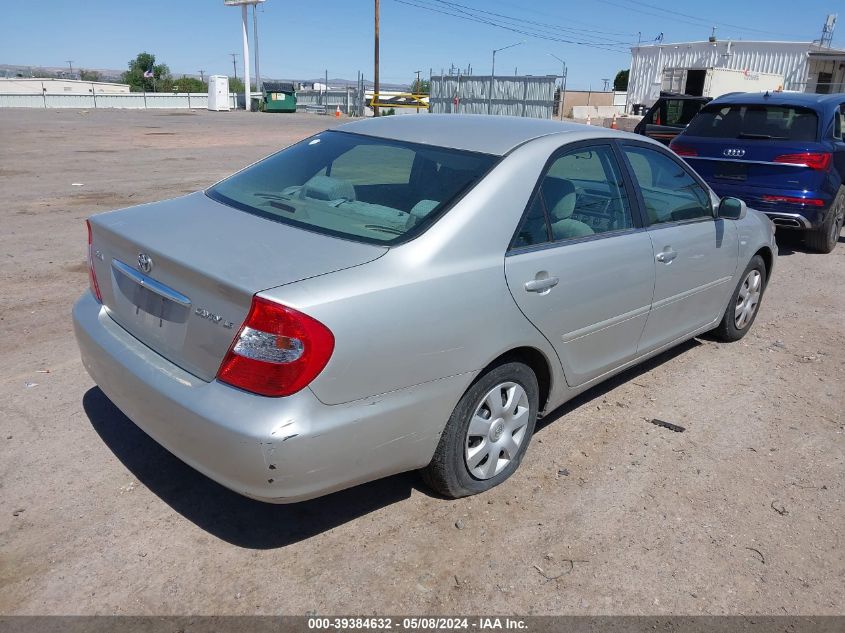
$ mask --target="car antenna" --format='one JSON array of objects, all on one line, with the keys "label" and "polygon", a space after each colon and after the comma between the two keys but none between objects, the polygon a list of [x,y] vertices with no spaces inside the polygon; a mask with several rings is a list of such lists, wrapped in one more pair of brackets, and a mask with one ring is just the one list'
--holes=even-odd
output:
[{"label": "car antenna", "polygon": [[770,97],[770,93],[767,89],[764,95],[764,98],[766,98]]}]

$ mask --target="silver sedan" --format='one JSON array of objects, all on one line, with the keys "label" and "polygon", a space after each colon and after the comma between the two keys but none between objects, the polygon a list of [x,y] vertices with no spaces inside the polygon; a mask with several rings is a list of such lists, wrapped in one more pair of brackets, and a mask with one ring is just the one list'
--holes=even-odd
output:
[{"label": "silver sedan", "polygon": [[538,417],[618,372],[706,331],[728,342],[744,337],[755,318],[777,254],[772,222],[737,199],[718,199],[690,167],[661,145],[638,136],[594,127],[506,117],[432,115],[382,118],[351,123],[304,140],[198,193],[89,218],[90,288],[73,308],[75,330],[84,365],[105,394],[145,432],[191,466],[238,493],[275,503],[302,500],[398,472],[419,469],[430,486],[443,495],[457,497],[485,491],[512,476],[526,453]]}]

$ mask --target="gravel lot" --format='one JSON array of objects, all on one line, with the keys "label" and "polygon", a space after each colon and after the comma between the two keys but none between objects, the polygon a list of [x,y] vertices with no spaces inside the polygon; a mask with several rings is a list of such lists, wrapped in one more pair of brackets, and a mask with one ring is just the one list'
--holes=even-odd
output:
[{"label": "gravel lot", "polygon": [[[505,484],[485,495],[452,502],[431,496],[412,472],[294,506],[268,506],[230,493],[178,461],[144,435],[107,400],[84,372],[72,337],[71,303],[87,288],[84,216],[101,211],[177,195],[201,188],[280,147],[337,122],[328,117],[173,111],[0,110],[0,259],[0,422],[0,614],[291,614],[317,613],[727,614],[845,614],[845,504],[845,292],[845,244],[826,256],[807,253],[798,243],[782,241],[775,274],[752,332],[741,342],[727,345],[704,339],[692,341],[583,395],[544,420],[520,471]],[[652,417],[671,421],[687,428],[680,434],[647,423]]]}]

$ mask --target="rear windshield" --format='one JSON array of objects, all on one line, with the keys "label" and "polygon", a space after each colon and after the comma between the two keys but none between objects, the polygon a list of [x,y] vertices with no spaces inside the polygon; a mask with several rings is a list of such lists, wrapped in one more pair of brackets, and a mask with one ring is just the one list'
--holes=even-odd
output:
[{"label": "rear windshield", "polygon": [[688,126],[686,134],[690,136],[726,138],[731,139],[813,141],[817,141],[818,118],[815,112],[807,108],[788,106],[764,105],[707,105]]},{"label": "rear windshield", "polygon": [[251,213],[311,230],[370,243],[391,244],[409,239],[426,229],[459,197],[473,186],[496,163],[497,157],[481,154],[332,131],[327,131],[279,152],[215,185],[206,192],[213,199]]}]

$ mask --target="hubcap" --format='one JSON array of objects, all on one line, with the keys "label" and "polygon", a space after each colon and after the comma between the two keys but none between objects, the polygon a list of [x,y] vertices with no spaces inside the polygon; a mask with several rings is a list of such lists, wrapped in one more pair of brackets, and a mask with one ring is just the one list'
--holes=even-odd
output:
[{"label": "hubcap", "polygon": [[742,283],[737,299],[735,309],[735,325],[738,330],[744,329],[749,324],[755,313],[758,306],[762,290],[762,277],[760,272],[755,269],[748,273]]},{"label": "hubcap", "polygon": [[527,393],[521,385],[513,382],[506,382],[498,385],[492,389],[481,399],[470,421],[465,440],[465,462],[468,470],[473,477],[483,480],[491,478],[500,473],[516,456],[525,438],[529,416],[529,402]]}]

